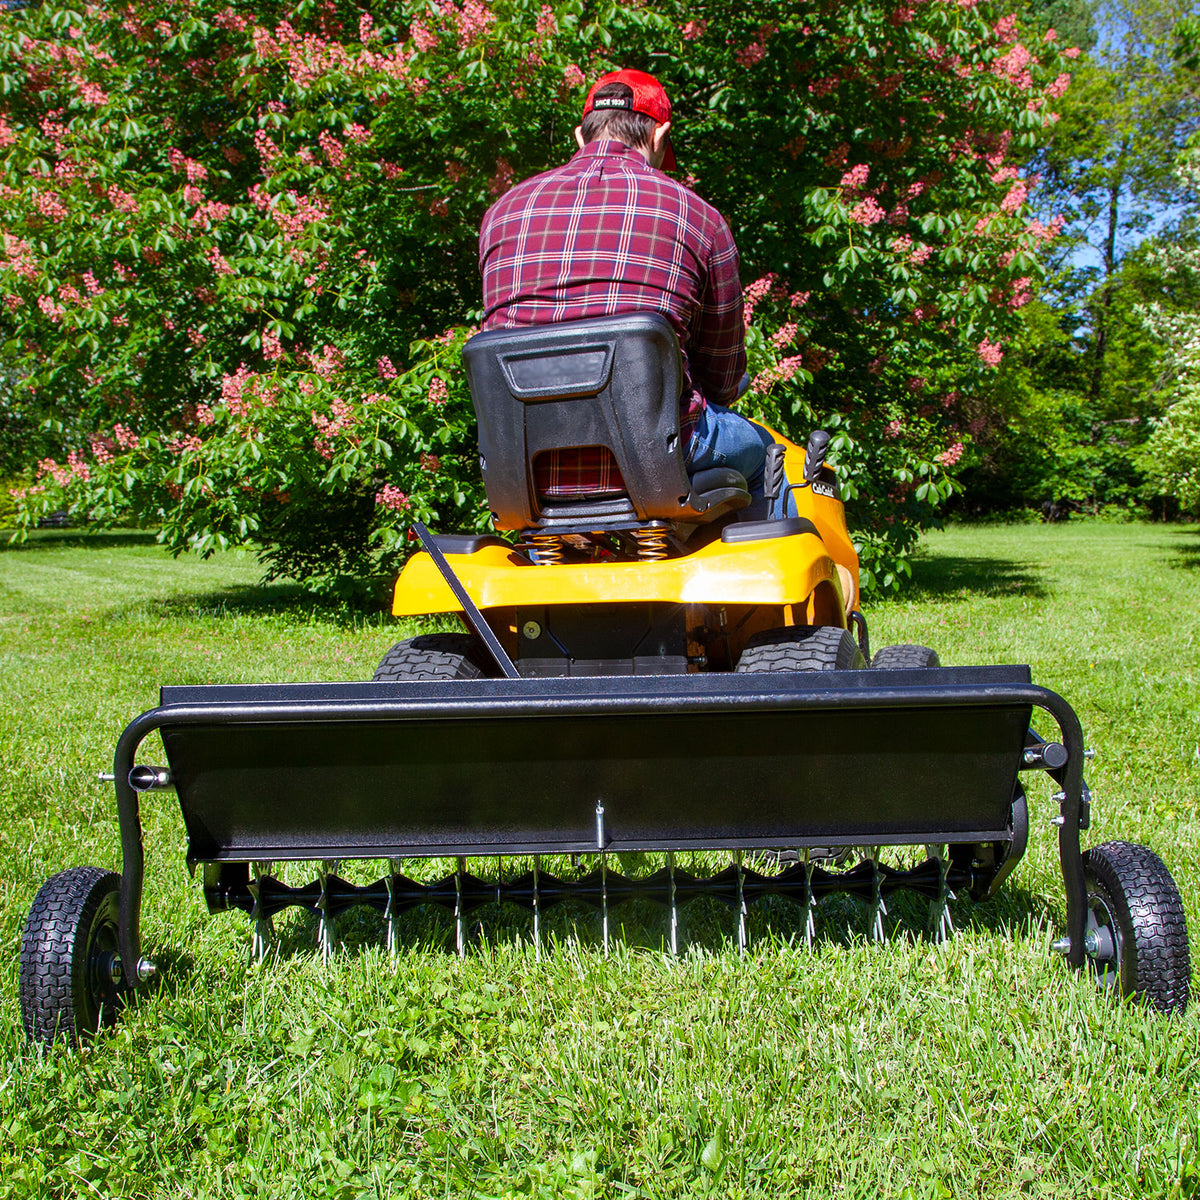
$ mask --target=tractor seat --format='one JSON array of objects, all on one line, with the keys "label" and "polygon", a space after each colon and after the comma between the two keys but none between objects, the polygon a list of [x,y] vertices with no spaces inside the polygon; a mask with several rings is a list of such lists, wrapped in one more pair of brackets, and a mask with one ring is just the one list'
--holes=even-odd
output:
[{"label": "tractor seat", "polygon": [[480,333],[469,340],[462,356],[478,420],[481,469],[495,528],[562,533],[634,528],[655,522],[702,524],[750,505],[746,480],[736,471],[716,468],[687,477],[678,420],[683,368],[677,339],[668,321],[657,313],[642,313]]}]

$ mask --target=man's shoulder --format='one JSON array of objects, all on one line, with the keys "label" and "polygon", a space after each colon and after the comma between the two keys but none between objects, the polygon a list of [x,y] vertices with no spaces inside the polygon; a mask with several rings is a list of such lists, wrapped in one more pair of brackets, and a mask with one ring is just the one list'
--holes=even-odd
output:
[{"label": "man's shoulder", "polygon": [[515,185],[501,196],[488,208],[483,219],[484,226],[510,211],[522,208],[529,203],[540,193],[553,186],[557,181],[566,179],[570,173],[567,169],[571,166],[569,162],[552,168],[528,178]]}]

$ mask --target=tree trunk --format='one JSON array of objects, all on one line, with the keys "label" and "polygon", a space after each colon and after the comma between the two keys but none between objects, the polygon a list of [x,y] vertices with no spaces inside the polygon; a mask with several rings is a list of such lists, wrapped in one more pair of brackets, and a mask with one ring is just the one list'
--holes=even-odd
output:
[{"label": "tree trunk", "polygon": [[1102,253],[1104,277],[1100,289],[1094,320],[1095,338],[1093,352],[1093,362],[1088,392],[1090,399],[1094,402],[1099,400],[1103,378],[1104,361],[1107,347],[1109,318],[1113,295],[1113,284],[1112,277],[1116,268],[1116,242],[1118,227],[1120,194],[1123,172],[1116,172],[1109,186],[1108,223]]}]

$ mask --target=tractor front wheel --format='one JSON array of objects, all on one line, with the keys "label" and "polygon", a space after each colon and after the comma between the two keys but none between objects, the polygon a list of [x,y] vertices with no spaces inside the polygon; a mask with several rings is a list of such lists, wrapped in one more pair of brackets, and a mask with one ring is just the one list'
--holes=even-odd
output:
[{"label": "tractor front wheel", "polygon": [[1190,955],[1184,910],[1177,886],[1162,860],[1148,848],[1124,841],[1111,841],[1084,852],[1084,868],[1088,900],[1087,954],[1101,986],[1143,1001],[1162,1013],[1184,1013],[1190,986]]},{"label": "tractor front wheel", "polygon": [[24,1027],[28,1038],[46,1045],[58,1039],[76,1042],[94,1033],[114,1016],[121,987],[118,977],[118,875],[91,865],[65,870],[47,880],[35,897],[23,934],[19,962],[19,993]]},{"label": "tractor front wheel", "polygon": [[382,659],[373,676],[374,682],[399,682],[419,680],[462,680],[486,677],[491,674],[487,653],[470,634],[442,633],[415,637],[395,644]]},{"label": "tractor front wheel", "polygon": [[873,657],[871,666],[876,669],[920,669],[935,668],[941,666],[938,654],[931,648],[915,644],[899,644],[882,647]]},{"label": "tractor front wheel", "polygon": [[858,643],[849,630],[834,626],[795,626],[762,631],[750,637],[736,667],[737,673],[855,670],[865,668],[867,664]]}]

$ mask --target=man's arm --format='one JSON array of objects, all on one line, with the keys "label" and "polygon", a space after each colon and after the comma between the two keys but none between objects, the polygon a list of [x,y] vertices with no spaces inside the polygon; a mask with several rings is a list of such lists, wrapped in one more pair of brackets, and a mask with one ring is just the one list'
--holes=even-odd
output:
[{"label": "man's arm", "polygon": [[700,309],[689,338],[688,357],[693,383],[709,401],[728,406],[737,397],[739,384],[746,370],[742,291],[738,270],[738,252],[728,225],[720,218],[708,264],[708,278]]}]

